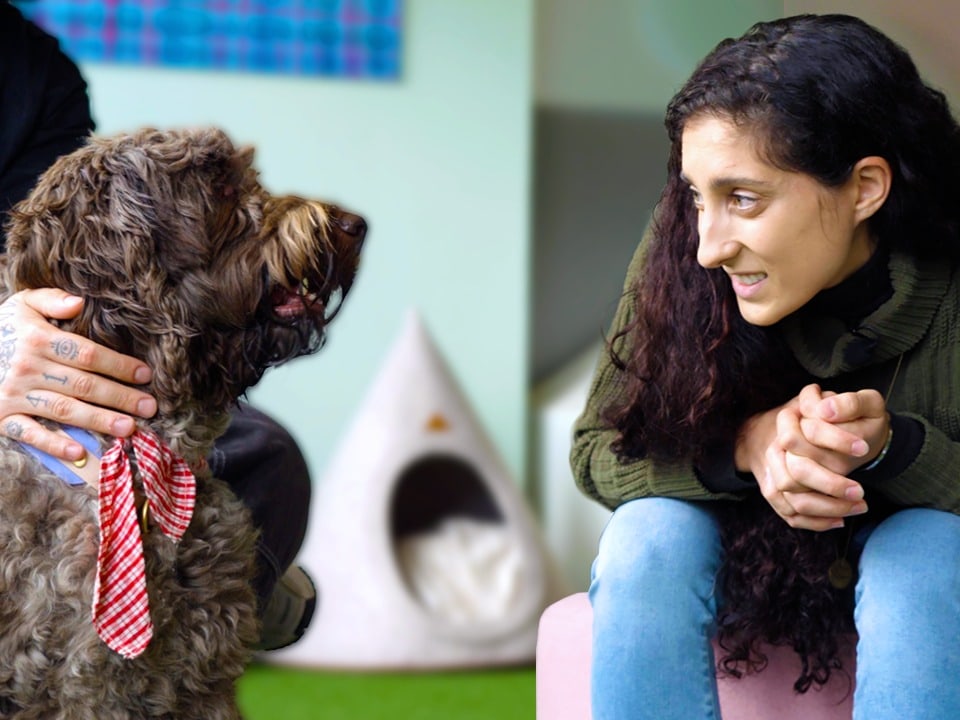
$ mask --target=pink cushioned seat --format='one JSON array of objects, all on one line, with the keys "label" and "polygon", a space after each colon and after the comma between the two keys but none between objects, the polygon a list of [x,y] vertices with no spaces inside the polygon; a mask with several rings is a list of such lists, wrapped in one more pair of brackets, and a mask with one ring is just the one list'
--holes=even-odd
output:
[{"label": "pink cushioned seat", "polygon": [[[541,616],[536,651],[536,720],[590,720],[589,679],[592,612],[586,592],[564,598],[548,607]],[[720,678],[718,682],[722,720],[850,720],[852,714],[852,677],[854,669],[854,651],[852,642],[848,653],[843,659],[844,668],[849,668],[851,680],[841,674],[833,675],[829,684],[821,690],[811,690],[802,695],[795,694],[792,686],[799,673],[800,663],[795,653],[788,648],[766,648],[770,664],[762,673],[741,679]]]}]

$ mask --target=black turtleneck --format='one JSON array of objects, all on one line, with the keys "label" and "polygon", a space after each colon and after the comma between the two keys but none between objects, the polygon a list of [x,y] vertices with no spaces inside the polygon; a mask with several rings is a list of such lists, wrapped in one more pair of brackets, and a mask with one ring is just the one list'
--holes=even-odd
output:
[{"label": "black turtleneck", "polygon": [[889,271],[889,252],[885,246],[879,246],[871,255],[865,264],[837,285],[823,290],[808,302],[805,308],[817,315],[835,317],[843,321],[849,329],[854,330],[861,321],[877,309],[893,295],[893,288]]}]

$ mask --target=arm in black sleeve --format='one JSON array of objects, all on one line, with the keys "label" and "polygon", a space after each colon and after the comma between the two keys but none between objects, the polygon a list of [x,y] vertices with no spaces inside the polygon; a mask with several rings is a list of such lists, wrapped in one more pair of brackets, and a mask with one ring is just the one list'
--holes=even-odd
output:
[{"label": "arm in black sleeve", "polygon": [[870,469],[859,469],[850,474],[850,478],[860,483],[866,487],[898,477],[916,460],[924,443],[925,435],[924,427],[912,418],[890,413],[890,426],[892,434],[890,447],[881,461]]},{"label": "arm in black sleeve", "polygon": [[735,464],[734,451],[732,446],[725,448],[714,448],[707,452],[705,458],[694,468],[700,482],[709,490],[714,493],[733,493],[738,494],[751,490],[756,490],[758,486],[752,473],[737,471]]},{"label": "arm in black sleeve", "polygon": [[[10,208],[26,196],[38,178],[58,157],[80,147],[94,128],[87,92],[87,86],[76,65],[61,51],[58,41],[27,20],[11,5],[0,2],[0,212],[3,222]],[[6,241],[0,229],[0,241]]]}]

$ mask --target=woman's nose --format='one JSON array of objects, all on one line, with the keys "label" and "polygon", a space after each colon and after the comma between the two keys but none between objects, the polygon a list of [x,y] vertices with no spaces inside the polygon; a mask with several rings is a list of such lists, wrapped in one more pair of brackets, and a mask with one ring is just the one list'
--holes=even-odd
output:
[{"label": "woman's nose", "polygon": [[705,268],[711,269],[719,267],[732,258],[737,253],[737,244],[731,239],[729,229],[722,217],[715,213],[705,209],[699,211],[698,220],[698,230],[699,240],[697,254],[697,262]]}]

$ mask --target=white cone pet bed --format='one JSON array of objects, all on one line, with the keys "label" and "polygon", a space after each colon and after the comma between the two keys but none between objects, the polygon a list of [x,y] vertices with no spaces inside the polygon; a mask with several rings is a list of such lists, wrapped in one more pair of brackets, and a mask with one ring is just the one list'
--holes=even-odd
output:
[{"label": "white cone pet bed", "polygon": [[534,659],[538,618],[543,609],[561,594],[543,542],[523,498],[482,429],[418,317],[411,313],[319,486],[315,488],[307,537],[299,560],[318,584],[318,607],[305,637],[292,647],[265,655],[265,661],[284,665],[368,669],[435,669],[519,663]]}]

